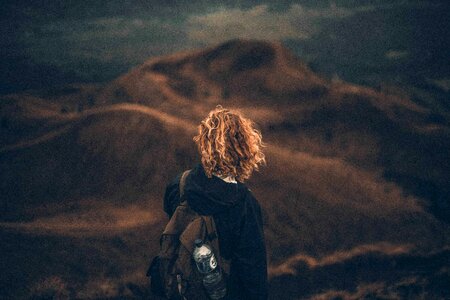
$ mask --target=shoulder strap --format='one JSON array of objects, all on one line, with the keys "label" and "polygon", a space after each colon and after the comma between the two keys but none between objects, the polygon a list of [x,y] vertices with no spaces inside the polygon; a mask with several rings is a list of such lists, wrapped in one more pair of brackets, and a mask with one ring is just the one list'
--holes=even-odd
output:
[{"label": "shoulder strap", "polygon": [[[204,215],[206,216],[201,216],[203,220],[206,227],[207,234],[209,241],[213,243],[213,247],[218,250],[218,258],[220,261],[221,265],[229,275],[229,268],[230,262],[222,258],[220,254],[220,249],[216,227],[214,220],[212,216],[208,216]],[[183,173],[180,179],[179,186],[179,191],[181,203],[179,204],[181,205],[189,207],[187,201],[183,200],[182,198],[184,194],[184,190],[187,176],[188,176],[191,170],[187,170],[183,172]]]},{"label": "shoulder strap", "polygon": [[185,171],[184,171],[180,179],[179,186],[179,188],[180,200],[184,194],[184,189],[186,181],[186,177],[187,177],[191,170],[187,170]]},{"label": "shoulder strap", "polygon": [[217,252],[217,257],[215,257],[219,260],[219,264],[221,267],[225,272],[225,273],[230,274],[230,261],[223,258],[220,252],[220,247],[219,242],[218,235],[215,222],[213,217],[211,216],[201,216],[205,224],[207,233],[207,237],[210,243],[212,243],[213,247]]}]

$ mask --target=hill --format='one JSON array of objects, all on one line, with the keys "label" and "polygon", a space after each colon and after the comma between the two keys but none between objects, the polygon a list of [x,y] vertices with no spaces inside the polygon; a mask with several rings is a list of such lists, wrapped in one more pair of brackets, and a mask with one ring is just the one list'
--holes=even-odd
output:
[{"label": "hill", "polygon": [[289,51],[280,44],[261,41],[234,40],[217,46],[192,52],[175,54],[171,56],[153,58],[107,85],[95,98],[98,105],[127,102],[138,103],[155,108],[185,120],[199,120],[217,104],[240,109],[255,120],[261,127],[267,141],[296,150],[326,157],[338,157],[357,166],[379,172],[387,179],[398,183],[409,192],[428,200],[429,210],[444,220],[450,220],[449,198],[450,166],[450,129],[449,116],[419,105],[404,96],[385,94],[369,88],[354,85],[339,81],[326,81],[315,74]]},{"label": "hill", "polygon": [[[77,114],[63,114],[53,119],[52,124],[60,124],[68,129],[32,143],[12,145],[0,152],[2,175],[2,235],[5,241],[1,252],[8,257],[5,267],[7,278],[24,283],[23,272],[27,273],[26,283],[29,288],[20,293],[49,293],[59,286],[64,293],[77,296],[88,295],[97,297],[146,293],[142,263],[156,253],[158,235],[164,222],[161,206],[163,187],[178,171],[192,164],[197,156],[189,140],[194,127],[171,116],[143,106],[132,104],[118,104]],[[362,245],[373,245],[360,252],[360,257],[371,256],[373,246],[386,257],[398,254],[388,252],[390,247],[400,247],[403,255],[422,255],[448,245],[448,228],[423,210],[418,199],[404,196],[398,187],[379,178],[376,174],[358,169],[338,159],[326,159],[270,145],[267,150],[269,166],[250,183],[265,210],[266,230],[270,261],[274,279],[286,274],[276,272],[283,264],[288,264],[300,253],[314,257],[321,257],[335,252],[344,253]],[[79,264],[82,257],[74,253],[89,255],[93,260]],[[103,291],[97,284],[105,284],[106,277],[110,286]],[[130,260],[129,251],[142,253]],[[11,295],[18,293],[13,283]],[[59,266],[63,260],[67,263],[66,267]],[[74,252],[66,252],[68,245]],[[338,260],[334,264],[347,262]]]},{"label": "hill", "polygon": [[[0,296],[7,298],[140,298],[149,296],[144,275],[147,262],[156,254],[159,235],[166,220],[161,205],[165,185],[180,171],[193,166],[198,158],[192,139],[196,126],[206,112],[218,104],[239,109],[257,122],[268,145],[266,149],[268,164],[247,183],[263,207],[268,250],[271,298],[295,299],[308,297],[316,299],[378,297],[413,297],[438,298],[450,295],[446,282],[450,275],[445,266],[449,254],[448,197],[448,116],[437,114],[404,98],[380,93],[367,88],[321,79],[279,44],[255,41],[231,41],[225,44],[197,51],[152,59],[103,87],[78,86],[59,92],[39,91],[1,97],[0,192],[0,252],[5,259],[1,261]],[[418,186],[420,190],[408,189],[411,185]]]}]

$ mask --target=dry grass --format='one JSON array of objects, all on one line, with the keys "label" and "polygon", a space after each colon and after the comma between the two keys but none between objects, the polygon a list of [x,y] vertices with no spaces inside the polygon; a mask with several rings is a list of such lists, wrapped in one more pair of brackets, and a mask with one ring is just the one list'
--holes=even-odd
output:
[{"label": "dry grass", "polygon": [[[449,245],[449,226],[428,212],[424,200],[383,177],[383,171],[390,170],[428,180],[441,189],[448,178],[447,139],[448,123],[428,121],[430,113],[405,98],[384,95],[362,87],[324,82],[278,44],[235,41],[221,46],[164,58],[156,58],[124,75],[103,89],[81,88],[82,94],[91,97],[79,111],[82,96],[69,93],[44,100],[33,97],[12,96],[1,100],[0,198],[0,252],[6,259],[1,262],[0,296],[12,298],[141,298],[149,296],[144,273],[151,256],[157,254],[159,234],[165,221],[161,202],[165,185],[180,171],[193,166],[198,159],[192,139],[196,124],[218,103],[239,109],[258,122],[268,143],[266,151],[268,164],[247,183],[263,207],[273,296],[280,298],[314,297],[318,299],[438,295],[432,291],[448,292],[440,286],[433,286],[427,279],[445,280],[449,270],[439,270],[449,253],[426,256]],[[420,271],[424,264],[427,273],[421,277],[409,276]],[[71,108],[63,114],[58,99]],[[422,286],[425,292],[403,292]],[[395,281],[392,285],[384,282],[385,275]],[[254,54],[257,60],[242,59]],[[400,264],[400,271],[395,271],[394,264]],[[436,128],[423,131],[417,128]]]}]

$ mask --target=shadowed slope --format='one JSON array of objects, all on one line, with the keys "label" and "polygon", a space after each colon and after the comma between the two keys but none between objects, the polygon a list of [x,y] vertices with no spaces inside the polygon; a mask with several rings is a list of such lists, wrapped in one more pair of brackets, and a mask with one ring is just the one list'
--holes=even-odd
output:
[{"label": "shadowed slope", "polygon": [[318,261],[319,265],[309,264],[317,261],[308,257],[300,258],[294,263],[290,264],[287,272],[272,279],[271,286],[272,293],[269,299],[312,299],[316,300],[337,299],[355,300],[362,299],[447,299],[450,294],[448,283],[450,273],[444,263],[450,259],[450,252],[449,248],[427,254],[413,254],[405,253],[404,247],[394,247],[387,245],[380,247],[376,245],[371,245],[358,254],[362,247],[355,248],[347,253],[343,252],[328,256]]},{"label": "shadowed slope", "polygon": [[[185,136],[190,124],[183,124],[172,117],[147,107],[129,104],[123,104],[105,108],[89,110],[81,114],[76,113],[56,115],[46,120],[51,130],[31,139],[27,136],[17,137],[14,144],[5,145],[0,151],[1,202],[0,227],[2,261],[0,267],[3,271],[0,277],[0,297],[11,298],[47,297],[62,298],[99,298],[124,296],[145,297],[148,292],[145,287],[145,265],[158,249],[158,239],[165,219],[161,203],[165,185],[179,170],[192,165],[194,156],[193,147],[189,142],[190,136]],[[37,116],[24,119],[27,124],[36,124],[41,119]],[[66,129],[62,131],[52,129],[59,126]]]},{"label": "shadowed slope", "polygon": [[[73,198],[93,196],[125,196],[131,198],[144,194],[156,186],[163,186],[179,169],[181,165],[186,165],[194,155],[193,145],[185,142],[191,138],[184,135],[169,116],[157,112],[149,108],[124,104],[120,106],[88,111],[82,114],[67,114],[53,119],[49,122],[63,126],[65,131],[53,131],[30,141],[21,141],[13,145],[7,145],[1,149],[0,155],[2,203],[1,219],[31,216],[35,214],[35,207],[43,204],[63,203]],[[162,190],[158,189],[157,195],[161,196]],[[181,157],[180,152],[189,154]],[[42,211],[52,211],[47,207]]]}]

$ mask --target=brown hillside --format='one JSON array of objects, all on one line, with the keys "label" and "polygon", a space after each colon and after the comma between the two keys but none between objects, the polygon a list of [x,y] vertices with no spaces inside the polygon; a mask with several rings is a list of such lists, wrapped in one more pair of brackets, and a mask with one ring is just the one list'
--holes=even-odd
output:
[{"label": "brown hillside", "polygon": [[96,99],[98,104],[107,105],[111,103],[130,102],[143,104],[186,120],[199,120],[217,104],[240,109],[259,124],[266,139],[273,144],[326,157],[337,157],[365,169],[371,169],[400,184],[409,192],[427,199],[431,210],[447,221],[450,217],[449,197],[450,167],[450,122],[448,117],[424,108],[405,97],[377,92],[372,89],[337,81],[330,82],[319,77],[289,51],[280,44],[259,41],[233,40],[215,47],[163,57],[153,58],[107,85]]},{"label": "brown hillside", "polygon": [[[54,127],[63,128],[63,130],[52,130],[38,137],[29,138],[3,147],[0,151],[0,156],[2,199],[2,219],[22,218],[18,212],[30,216],[34,215],[34,206],[40,206],[43,202],[50,206],[53,202],[60,204],[71,198],[99,195],[107,197],[122,195],[132,196],[138,188],[141,192],[151,189],[155,186],[163,186],[169,179],[169,174],[174,174],[183,165],[187,165],[193,155],[193,147],[184,141],[189,139],[179,132],[179,121],[175,126],[173,118],[149,108],[124,104],[120,106],[87,111],[82,114],[62,114],[47,121]],[[37,117],[35,126],[40,124],[41,119]],[[179,136],[175,139],[167,139],[168,136]],[[160,188],[157,195],[161,196],[163,192]],[[27,124],[33,124],[32,120],[27,119]],[[159,159],[163,156],[164,160]]]},{"label": "brown hillside", "polygon": [[[190,140],[195,127],[174,117],[147,107],[133,104],[120,104],[104,108],[88,110],[81,114],[62,114],[52,119],[51,123],[65,125],[68,130],[25,144],[21,142],[7,147],[0,153],[2,206],[1,234],[6,242],[2,246],[2,252],[8,259],[8,276],[26,284],[27,288],[20,291],[21,296],[40,295],[58,286],[65,293],[76,296],[102,297],[146,293],[143,265],[155,253],[162,224],[161,200],[164,186],[175,174],[195,161],[197,156]],[[390,252],[390,247],[401,247],[403,255],[414,255],[443,247],[448,244],[448,227],[425,212],[416,198],[404,196],[401,189],[394,184],[386,182],[373,173],[356,168],[341,160],[319,157],[269,145],[267,151],[269,165],[249,183],[265,210],[266,234],[273,280],[286,273],[278,271],[300,254],[318,258],[327,255],[344,256],[329,264],[343,264],[355,247],[363,246],[357,256],[371,257],[373,249],[387,257],[399,254]],[[64,250],[67,245],[81,255],[69,255]],[[92,256],[91,262],[83,261],[83,255]],[[24,282],[23,272],[31,275]],[[17,287],[11,290],[12,295],[17,295]],[[138,254],[130,260],[130,252]],[[64,267],[60,266],[61,260],[66,262]]]},{"label": "brown hillside", "polygon": [[211,48],[152,59],[103,87],[82,85],[56,91],[35,91],[22,95],[0,97],[0,251],[1,255],[0,298],[150,298],[144,274],[149,260],[157,251],[159,234],[166,220],[161,205],[165,185],[179,172],[193,165],[198,159],[192,139],[196,126],[207,111],[219,104],[238,109],[256,121],[267,144],[266,152],[268,164],[247,183],[263,207],[268,250],[271,299],[396,298],[446,298],[450,293],[447,284],[450,272],[444,266],[449,257],[448,190],[450,179],[450,128],[448,118],[428,110],[406,98],[383,94],[368,88],[322,79],[281,45],[267,42],[234,40]]},{"label": "brown hillside", "polygon": [[[180,116],[189,115],[196,112],[202,114],[212,106],[218,103],[243,106],[248,105],[258,106],[263,104],[272,106],[291,101],[297,101],[299,97],[310,99],[316,98],[327,91],[326,83],[312,72],[286,49],[280,45],[264,42],[235,40],[218,46],[190,53],[183,53],[165,57],[152,59],[128,73],[120,77],[105,88],[98,98],[98,103],[135,102],[175,112]],[[202,104],[208,108],[195,107],[195,104]]]}]

